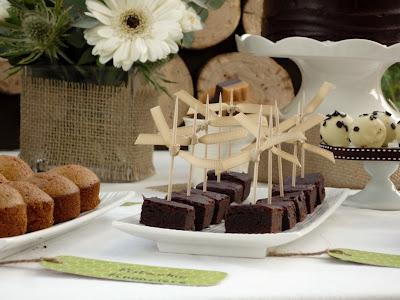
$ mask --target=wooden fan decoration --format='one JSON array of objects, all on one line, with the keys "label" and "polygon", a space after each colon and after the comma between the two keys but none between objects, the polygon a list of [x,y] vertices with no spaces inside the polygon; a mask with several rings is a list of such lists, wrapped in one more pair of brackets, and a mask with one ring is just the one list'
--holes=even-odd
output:
[{"label": "wooden fan decoration", "polygon": [[[313,114],[322,103],[326,97],[334,87],[330,82],[324,82],[319,89],[317,93],[311,101],[307,105],[304,110],[304,114],[303,116],[307,122],[302,125],[299,129],[304,132],[310,129],[314,126],[319,124],[318,121],[318,117],[320,120],[321,115],[314,116],[310,119],[306,118],[310,115]],[[298,124],[298,119],[299,113],[288,118],[280,123],[280,131],[285,132],[291,129]]]},{"label": "wooden fan decoration", "polygon": [[[272,133],[272,125],[264,124],[264,118],[261,116],[262,121],[260,130],[258,128],[258,123],[253,122],[248,116],[242,113],[240,113],[233,118],[258,140],[259,130],[262,137],[259,140],[259,147],[257,151],[257,143],[250,145],[241,151],[241,153],[222,160],[222,167],[225,171],[252,161],[255,162],[260,154],[265,151],[271,151],[271,153],[300,166],[298,158],[284,151],[280,150],[275,146],[285,142],[300,140],[305,140],[305,136],[301,132],[283,133],[272,136],[266,131],[265,126],[267,126]],[[271,118],[272,114],[270,114]]]},{"label": "wooden fan decoration", "polygon": [[[197,122],[198,114],[196,109],[194,116],[193,122],[192,137],[192,146],[191,153],[194,157],[195,151],[195,149],[197,141]],[[187,196],[190,196],[191,194],[192,184],[193,170],[193,166],[194,165],[190,164],[189,171],[189,173],[187,185]]]},{"label": "wooden fan decoration", "polygon": [[[297,115],[292,119],[296,121],[296,126],[290,129],[289,132],[300,132],[304,133],[309,130],[313,127],[319,124],[325,119],[325,115],[317,114],[315,112],[317,108],[318,108],[334,86],[332,84],[325,82],[321,87],[318,92],[316,96],[304,107],[305,95],[303,95],[303,101],[300,101]],[[301,178],[305,178],[305,151],[310,152],[329,160],[334,163],[335,159],[333,153],[317,146],[312,145],[303,141],[299,144],[296,142],[294,145],[294,151],[293,155],[297,156],[300,151],[301,160]],[[293,165],[292,172],[292,186],[296,186],[296,175],[297,169],[295,165]]]},{"label": "wooden fan decoration", "polygon": [[260,107],[257,132],[258,133],[256,141],[256,153],[259,153],[256,158],[254,162],[254,166],[253,185],[253,198],[251,203],[256,205],[257,201],[257,195],[258,177],[259,169],[260,157],[261,153],[260,152],[260,145],[262,136],[263,116],[263,107],[261,104]]},{"label": "wooden fan decoration", "polygon": [[[283,169],[282,158],[280,157],[278,157],[278,173],[279,183],[280,197],[284,197],[284,196]],[[275,102],[275,128],[278,133],[280,133],[280,112],[276,100]],[[282,150],[281,144],[280,144],[277,146],[279,150]]]}]

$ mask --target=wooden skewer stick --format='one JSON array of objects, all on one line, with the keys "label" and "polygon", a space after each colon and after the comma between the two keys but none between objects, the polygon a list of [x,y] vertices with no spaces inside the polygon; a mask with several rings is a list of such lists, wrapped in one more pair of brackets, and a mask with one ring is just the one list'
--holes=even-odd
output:
[{"label": "wooden skewer stick", "polygon": [[[234,95],[233,90],[232,88],[230,95],[230,109],[231,107],[229,114],[230,117],[233,117],[234,113],[233,114],[234,99]],[[232,153],[232,142],[229,142],[228,149],[228,156],[231,157]],[[230,130],[231,132],[231,129]]]},{"label": "wooden skewer stick", "polygon": [[[272,204],[272,187],[273,183],[272,182],[272,162],[273,154],[271,150],[268,150],[268,204]],[[273,133],[273,116],[272,107],[270,108],[269,125],[269,136],[272,137]]]},{"label": "wooden skewer stick", "polygon": [[172,139],[170,147],[170,161],[169,172],[168,192],[167,197],[167,201],[171,201],[172,195],[172,186],[174,163],[175,159],[175,155],[171,151],[175,151],[174,150],[173,148],[177,146],[176,143],[177,137],[177,133],[178,113],[178,105],[179,101],[176,97],[175,103],[175,107],[173,124]]},{"label": "wooden skewer stick", "polygon": [[[190,196],[191,194],[192,184],[193,170],[193,166],[194,165],[190,164],[188,181],[187,186],[187,196]],[[192,136],[193,138],[196,137],[197,131],[197,126],[198,112],[198,108],[196,104],[195,114],[194,112],[193,129]],[[195,151],[196,144],[194,143],[192,143],[192,145],[191,154],[194,155]]]},{"label": "wooden skewer stick", "polygon": [[[292,169],[292,187],[295,187],[296,185],[297,167],[295,164],[293,164]],[[300,102],[298,105],[298,109],[296,125],[299,125],[300,123],[300,115],[301,111],[300,106]],[[297,140],[294,144],[294,150],[293,155],[296,157],[298,157],[298,143]]]},{"label": "wooden skewer stick", "polygon": [[[221,118],[223,115],[222,116],[223,108],[222,95],[220,92],[219,99],[219,115],[217,115]],[[218,161],[222,160],[221,159],[221,145],[219,142],[218,147]],[[221,177],[220,170],[215,170],[217,173],[217,182],[219,183],[221,181]],[[219,128],[219,132],[221,133],[222,132],[222,128]]]},{"label": "wooden skewer stick", "polygon": [[[204,115],[206,124],[205,130],[205,134],[208,135],[209,129],[208,131],[209,113],[209,103],[210,99],[209,98],[209,94],[207,94],[206,103],[206,113],[205,117]],[[208,170],[209,169],[205,168],[204,171],[203,191],[204,192],[208,191],[207,190],[207,186],[208,178],[207,174]],[[205,148],[204,159],[208,159],[208,146],[209,145],[205,144]]]},{"label": "wooden skewer stick", "polygon": [[[284,197],[284,191],[283,174],[282,159],[279,155],[278,157],[278,163],[279,181],[280,193],[280,197]],[[276,100],[275,103],[275,113],[276,133],[279,134],[280,134],[280,112]],[[282,149],[281,144],[278,145],[278,146],[279,151],[280,150]]]},{"label": "wooden skewer stick", "polygon": [[262,125],[263,119],[263,109],[262,105],[260,105],[260,109],[258,121],[258,134],[256,142],[256,148],[257,158],[255,162],[254,168],[253,185],[253,192],[254,190],[253,199],[253,204],[256,204],[257,200],[257,188],[258,182],[259,164],[260,154],[259,152],[261,139],[262,131],[261,131],[263,124]]},{"label": "wooden skewer stick", "polygon": [[[304,179],[305,177],[305,150],[303,146],[303,145],[302,141],[300,144],[301,154],[301,178]],[[300,122],[302,122],[304,117],[304,113],[305,97],[305,92],[303,92],[303,97],[301,102],[300,111]]]}]

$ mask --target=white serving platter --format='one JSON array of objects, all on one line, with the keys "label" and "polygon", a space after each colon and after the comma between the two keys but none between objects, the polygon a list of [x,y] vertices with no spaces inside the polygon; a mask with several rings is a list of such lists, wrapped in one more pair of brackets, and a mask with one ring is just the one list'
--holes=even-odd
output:
[{"label": "white serving platter", "polygon": [[[161,228],[151,227],[140,224],[140,214],[136,215],[117,221],[113,221],[113,226],[118,229],[131,235],[155,241],[160,252],[171,253],[222,256],[236,257],[263,258],[267,255],[268,249],[291,242],[300,238],[307,234],[316,228],[326,220],[346,199],[351,192],[347,189],[342,189],[326,188],[326,200],[317,208],[315,212],[307,217],[303,222],[299,223],[292,229],[283,233],[269,234],[232,234],[224,233],[225,229],[224,224],[214,225],[207,229],[200,232],[174,230]],[[261,192],[265,195],[265,188],[257,190],[257,195]]]},{"label": "white serving platter", "polygon": [[100,204],[96,209],[82,214],[76,219],[55,225],[49,228],[34,232],[14,237],[0,238],[0,258],[3,258],[27,249],[37,244],[71,231],[80,227],[88,223],[95,218],[100,216],[112,209],[121,205],[126,202],[130,201],[137,198],[137,192],[109,192],[109,193],[100,193]]}]

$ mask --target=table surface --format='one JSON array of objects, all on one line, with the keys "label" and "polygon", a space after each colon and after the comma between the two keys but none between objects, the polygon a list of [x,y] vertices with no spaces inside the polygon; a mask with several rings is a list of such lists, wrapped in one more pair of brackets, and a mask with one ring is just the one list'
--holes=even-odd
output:
[{"label": "table surface", "polygon": [[[0,268],[0,281],[1,299],[76,299],[123,299],[313,299],[400,299],[400,269],[375,267],[344,263],[325,257],[245,259],[159,253],[154,242],[130,236],[111,227],[111,222],[139,212],[140,206],[119,207],[94,220],[90,224],[13,256],[9,259],[24,259],[65,255],[70,255],[133,263],[172,267],[193,268],[228,272],[228,277],[216,287],[182,287],[108,281],[75,277],[44,270],[35,264],[14,265]],[[400,254],[400,212],[383,212],[341,207],[320,227],[302,239],[279,248],[280,252],[309,252],[341,247]],[[157,174],[151,178],[138,183],[126,184],[102,184],[102,191],[119,191],[132,190],[149,195],[153,194],[146,187],[166,184],[168,165],[167,153],[157,152],[154,156]],[[179,157],[176,161],[175,175],[176,183],[184,183],[188,167]]]}]

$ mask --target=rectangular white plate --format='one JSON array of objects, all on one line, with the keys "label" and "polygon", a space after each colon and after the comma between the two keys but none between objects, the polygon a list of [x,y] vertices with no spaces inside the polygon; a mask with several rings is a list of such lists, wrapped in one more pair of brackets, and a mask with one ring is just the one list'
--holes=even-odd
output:
[{"label": "rectangular white plate", "polygon": [[108,193],[100,193],[100,204],[96,209],[82,214],[76,219],[55,225],[49,228],[34,232],[14,237],[4,238],[0,238],[0,258],[6,257],[24,250],[30,247],[73,230],[82,226],[89,222],[95,218],[102,215],[108,211],[123,204],[124,203],[137,198],[137,192],[112,192]]},{"label": "rectangular white plate", "polygon": [[299,223],[292,229],[282,233],[270,234],[235,234],[225,233],[224,224],[214,225],[207,229],[200,232],[175,230],[146,226],[139,223],[140,218],[140,214],[118,221],[113,221],[113,226],[122,231],[135,236],[153,240],[157,243],[158,248],[160,252],[206,255],[259,258],[265,258],[268,248],[274,247],[288,243],[300,238],[315,229],[327,219],[345,200],[351,191],[344,189],[326,188],[326,200],[318,207],[314,213],[309,215],[303,222]]}]

